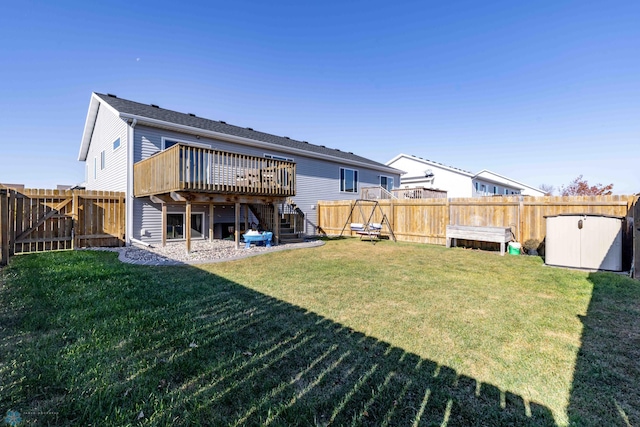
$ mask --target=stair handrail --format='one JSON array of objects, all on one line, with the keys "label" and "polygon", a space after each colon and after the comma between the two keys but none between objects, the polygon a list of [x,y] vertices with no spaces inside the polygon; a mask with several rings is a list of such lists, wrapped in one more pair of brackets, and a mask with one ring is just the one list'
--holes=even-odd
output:
[{"label": "stair handrail", "polygon": [[363,187],[361,190],[361,199],[369,200],[386,199],[398,199],[398,197],[381,185],[376,187]]}]

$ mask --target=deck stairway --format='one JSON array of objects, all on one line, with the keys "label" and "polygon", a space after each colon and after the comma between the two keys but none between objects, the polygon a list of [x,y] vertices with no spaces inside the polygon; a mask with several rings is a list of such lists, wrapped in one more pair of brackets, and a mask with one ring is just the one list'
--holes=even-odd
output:
[{"label": "deck stairway", "polygon": [[304,242],[304,238],[301,237],[301,233],[296,232],[289,216],[285,214],[284,218],[281,218],[280,225],[280,242],[284,244],[289,243],[297,243]]},{"label": "deck stairway", "polygon": [[[304,219],[304,213],[293,204],[288,203],[280,206],[278,210],[280,215],[279,231],[280,243],[296,243],[304,241],[303,233]],[[261,229],[269,231],[273,231],[273,208],[269,206],[252,204],[249,204],[249,208],[258,221]]]}]

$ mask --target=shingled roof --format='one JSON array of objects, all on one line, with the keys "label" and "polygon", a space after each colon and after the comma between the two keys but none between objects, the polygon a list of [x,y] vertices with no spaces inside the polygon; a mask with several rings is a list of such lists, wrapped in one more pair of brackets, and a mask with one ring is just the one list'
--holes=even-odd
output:
[{"label": "shingled roof", "polygon": [[95,93],[100,99],[119,112],[124,114],[142,117],[187,127],[229,135],[282,146],[285,152],[289,148],[307,151],[313,153],[329,156],[349,162],[358,162],[368,164],[375,167],[389,169],[389,167],[383,164],[352,153],[330,148],[323,146],[257,131],[247,128],[231,125],[224,122],[198,117],[193,114],[179,112],[162,108],[155,105],[144,104],[137,102],[116,97],[116,95]]}]

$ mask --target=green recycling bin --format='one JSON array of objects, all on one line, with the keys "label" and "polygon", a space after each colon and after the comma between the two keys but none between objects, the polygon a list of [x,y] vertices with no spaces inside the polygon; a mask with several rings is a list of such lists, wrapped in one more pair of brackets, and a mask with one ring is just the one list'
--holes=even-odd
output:
[{"label": "green recycling bin", "polygon": [[521,244],[517,242],[510,242],[508,246],[508,251],[510,255],[520,255],[521,251]]}]

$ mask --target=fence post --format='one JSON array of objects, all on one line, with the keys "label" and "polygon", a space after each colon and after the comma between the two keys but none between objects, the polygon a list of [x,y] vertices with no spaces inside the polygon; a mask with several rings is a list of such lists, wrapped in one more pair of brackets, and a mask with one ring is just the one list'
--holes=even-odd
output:
[{"label": "fence post", "polygon": [[316,208],[316,223],[315,227],[314,234],[316,234],[320,233],[320,229],[322,229],[322,218],[321,213],[322,205],[319,200],[318,202],[317,200],[315,210]]},{"label": "fence post", "polygon": [[14,256],[15,252],[16,224],[16,208],[17,194],[15,191],[7,190],[8,200],[8,204],[9,226],[8,237],[9,253],[9,257]]},{"label": "fence post", "polygon": [[633,252],[632,267],[634,271],[633,277],[640,280],[640,199],[636,197],[633,212]]},{"label": "fence post", "polygon": [[8,207],[9,203],[9,190],[5,189],[0,189],[0,265],[5,265],[8,263],[9,255],[9,211]]},{"label": "fence post", "polygon": [[445,236],[446,234],[446,226],[449,225],[450,225],[450,219],[451,215],[450,210],[451,209],[450,202],[450,198],[448,198],[446,199],[445,210],[445,228]]},{"label": "fence post", "polygon": [[518,241],[523,244],[524,236],[524,196],[520,195],[519,197],[518,218]]},{"label": "fence post", "polygon": [[72,239],[71,244],[71,248],[73,251],[76,247],[76,232],[78,220],[78,202],[79,202],[77,190],[72,190],[72,210],[71,221],[72,219],[71,236]]}]

